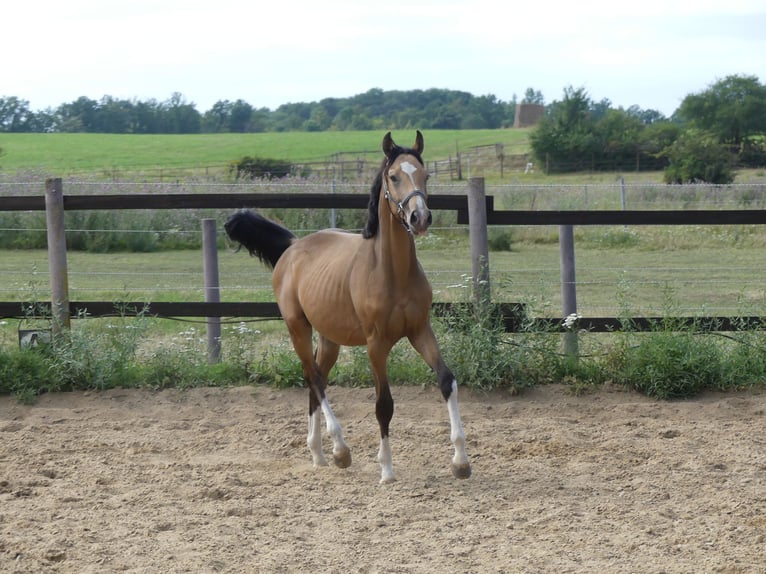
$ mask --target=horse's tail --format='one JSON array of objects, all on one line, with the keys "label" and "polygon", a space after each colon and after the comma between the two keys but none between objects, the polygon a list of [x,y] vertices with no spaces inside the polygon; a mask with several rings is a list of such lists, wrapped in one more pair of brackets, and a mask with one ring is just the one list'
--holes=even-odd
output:
[{"label": "horse's tail", "polygon": [[284,252],[295,241],[296,236],[286,228],[250,210],[239,210],[229,217],[225,224],[225,230],[230,239],[239,243],[247,249],[251,255],[259,258],[264,264],[273,269]]}]

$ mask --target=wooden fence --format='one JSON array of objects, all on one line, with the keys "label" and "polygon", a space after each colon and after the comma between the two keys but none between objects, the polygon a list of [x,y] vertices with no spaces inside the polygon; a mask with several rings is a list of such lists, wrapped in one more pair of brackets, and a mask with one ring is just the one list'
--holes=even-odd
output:
[{"label": "wooden fence", "polygon": [[[561,211],[495,210],[493,196],[484,196],[484,182],[481,177],[468,180],[467,195],[429,195],[429,208],[456,211],[458,223],[468,224],[471,231],[471,253],[475,287],[488,283],[480,280],[479,273],[488,273],[486,239],[488,225],[530,225],[559,226],[561,238],[571,238],[572,226],[611,225],[703,225],[766,224],[766,210],[647,210]],[[55,233],[63,234],[63,210],[125,210],[223,208],[309,208],[366,209],[368,200],[367,194],[265,193],[87,195],[63,195],[61,179],[47,181],[45,196],[14,196],[1,198],[0,211],[33,211],[60,212],[59,223],[48,221],[49,251],[56,250]],[[280,318],[276,303],[188,302],[123,302],[116,308],[114,301],[70,301],[65,297],[66,277],[59,276],[66,270],[57,270],[51,258],[51,284],[54,302],[35,308],[44,313],[56,313],[56,301],[65,301],[59,312],[67,319],[85,314],[92,317],[146,313],[162,317],[245,317]],[[624,329],[651,330],[662,324],[718,331],[764,328],[766,317],[717,317],[578,317],[574,327],[594,332],[610,332]],[[529,324],[552,331],[571,332],[572,326],[565,326],[561,318],[528,318],[518,303],[501,303],[494,305],[502,315],[507,332],[516,332]],[[574,246],[571,240],[561,242],[563,318],[576,312],[574,269]],[[0,302],[0,317],[23,318],[30,316],[30,303]],[[435,312],[442,312],[449,304],[435,302]],[[60,208],[50,207],[56,197],[60,197]]]}]

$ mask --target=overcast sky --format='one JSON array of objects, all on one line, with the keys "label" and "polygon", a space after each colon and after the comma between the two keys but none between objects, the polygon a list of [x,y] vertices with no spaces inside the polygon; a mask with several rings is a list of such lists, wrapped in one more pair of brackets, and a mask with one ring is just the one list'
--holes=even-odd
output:
[{"label": "overcast sky", "polygon": [[15,96],[27,101],[35,111],[73,101],[81,95],[98,100],[105,95],[129,99],[164,101],[179,91],[203,113],[219,100],[244,100],[254,106],[274,109],[283,103],[318,101],[327,97],[349,97],[370,90],[454,89],[510,101],[515,93],[520,100],[529,86],[542,92],[546,102],[561,99],[565,86],[583,87],[593,100],[609,99],[615,107],[636,105],[671,115],[686,95],[703,90],[716,81],[732,74],[754,75],[766,84],[766,2],[762,0],[643,0],[638,2],[578,0],[515,2],[491,0],[266,0],[137,0],[115,2],[108,0],[29,1],[4,3],[2,10],[0,96]]}]

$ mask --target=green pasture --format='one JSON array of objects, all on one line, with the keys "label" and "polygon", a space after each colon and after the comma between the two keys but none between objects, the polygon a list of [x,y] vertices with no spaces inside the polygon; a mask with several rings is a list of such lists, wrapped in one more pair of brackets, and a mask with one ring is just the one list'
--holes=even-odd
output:
[{"label": "green pasture", "polygon": [[[578,307],[585,316],[617,316],[629,309],[635,316],[668,314],[703,315],[760,314],[766,302],[766,234],[755,226],[705,227],[652,227],[623,230],[604,226],[577,230],[575,238]],[[142,253],[93,253],[72,250],[68,255],[70,300],[135,301],[204,301],[202,259],[199,249]],[[489,260],[492,292],[495,301],[527,303],[537,316],[560,316],[559,252],[556,229],[547,229],[547,234],[532,228],[525,230],[503,229],[494,233],[507,233],[511,251],[491,251]],[[437,302],[469,300],[471,265],[467,233],[463,230],[444,230],[419,241],[419,258],[431,281]],[[0,254],[0,299],[10,301],[49,299],[48,259],[45,250],[4,250]],[[223,301],[273,301],[270,272],[243,251],[236,253],[223,246],[219,252],[219,270]]]},{"label": "green pasture", "polygon": [[[46,134],[0,133],[0,169],[7,172],[26,170],[61,176],[73,173],[90,173],[109,172],[118,169],[134,171],[181,168],[196,168],[203,174],[206,168],[220,172],[232,161],[247,156],[289,160],[295,162],[311,162],[328,160],[336,153],[379,152],[384,132],[376,131],[254,133],[242,134],[142,135],[58,133]],[[505,130],[428,130],[425,134],[425,157],[430,160],[445,159],[471,147],[503,143],[507,154],[522,154],[528,151],[528,129],[509,129]],[[414,141],[415,129],[397,131],[393,135],[398,144],[410,146]]]}]

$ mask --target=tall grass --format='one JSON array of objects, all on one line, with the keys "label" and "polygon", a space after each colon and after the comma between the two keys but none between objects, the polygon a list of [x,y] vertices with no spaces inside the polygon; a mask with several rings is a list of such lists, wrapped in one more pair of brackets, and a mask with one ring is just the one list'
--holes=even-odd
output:
[{"label": "tall grass", "polygon": [[[587,392],[609,382],[662,400],[689,398],[705,391],[729,391],[766,386],[766,331],[745,330],[727,334],[706,332],[697,326],[681,327],[668,317],[652,332],[625,331],[608,334],[579,333],[579,353],[576,357],[562,351],[562,334],[543,330],[530,318],[520,333],[506,334],[499,317],[467,303],[444,316],[432,320],[447,363],[461,384],[482,391],[503,390],[514,394],[534,385],[564,383],[575,393]],[[157,329],[157,320],[141,316],[77,320],[69,331],[47,346],[22,350],[0,345],[0,393],[11,393],[22,401],[31,401],[40,393],[70,390],[101,390],[119,387],[153,388],[266,384],[278,387],[304,386],[300,364],[285,333],[241,323],[224,326],[222,361],[208,365],[205,336],[194,323],[173,334]],[[435,376],[405,340],[395,345],[389,360],[389,377],[394,384],[435,385]],[[344,349],[330,377],[333,384],[352,386],[372,386],[372,377],[364,348]],[[667,313],[674,313],[675,294],[668,289]],[[626,303],[625,317],[631,312]]]}]

